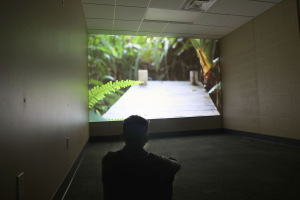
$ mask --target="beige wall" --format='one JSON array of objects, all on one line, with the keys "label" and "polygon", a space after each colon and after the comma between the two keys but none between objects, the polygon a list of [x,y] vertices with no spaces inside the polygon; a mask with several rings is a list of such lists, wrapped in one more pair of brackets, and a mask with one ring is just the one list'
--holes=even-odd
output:
[{"label": "beige wall", "polygon": [[[25,171],[25,195],[23,200],[42,200],[51,199],[88,139],[88,102],[87,51],[87,33],[80,0],[65,1],[64,8],[61,0],[45,0],[41,1],[31,0],[9,0],[0,2],[0,12],[0,116],[0,200],[16,200],[16,176]],[[66,149],[66,137],[70,137],[70,149]],[[26,95],[26,104],[22,101]]]},{"label": "beige wall", "polygon": [[263,134],[296,139],[300,139],[300,94],[299,35],[297,8],[296,0],[285,0],[280,3],[241,27],[231,33],[220,40],[222,84],[223,100],[223,127],[229,129],[244,131]]}]

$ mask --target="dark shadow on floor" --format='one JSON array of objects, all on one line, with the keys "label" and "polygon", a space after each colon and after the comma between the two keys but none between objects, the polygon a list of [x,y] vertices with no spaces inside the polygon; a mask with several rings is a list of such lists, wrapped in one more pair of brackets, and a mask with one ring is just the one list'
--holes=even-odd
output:
[{"label": "dark shadow on floor", "polygon": [[[300,148],[286,146],[249,139],[237,136],[225,135],[215,135],[191,136],[185,137],[167,138],[151,139],[145,147],[148,152],[151,152],[168,157],[175,157],[182,165],[181,169],[175,177],[173,196],[173,200],[223,199],[238,200],[245,200],[249,199],[262,200],[270,199],[275,200],[284,199],[291,200],[300,198]],[[87,150],[82,162],[64,199],[65,200],[99,200],[103,199],[102,194],[101,169],[101,158],[109,151],[117,151],[123,147],[123,142],[120,141],[116,142],[101,142],[89,143]]]}]

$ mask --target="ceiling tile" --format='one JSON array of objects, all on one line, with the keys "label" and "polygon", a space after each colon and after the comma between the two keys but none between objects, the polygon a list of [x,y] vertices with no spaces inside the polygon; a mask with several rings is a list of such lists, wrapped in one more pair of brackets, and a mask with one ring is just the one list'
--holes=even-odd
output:
[{"label": "ceiling tile", "polygon": [[149,31],[147,32],[158,32],[160,33],[164,28],[167,24],[168,23],[147,22],[143,22],[141,25],[140,29],[138,30],[140,31],[145,32]]},{"label": "ceiling tile", "polygon": [[117,0],[117,5],[131,6],[136,7],[147,7],[149,2],[149,0]]},{"label": "ceiling tile", "polygon": [[232,14],[236,12],[249,1],[247,0],[219,0],[208,9],[207,12],[210,13],[228,14]]},{"label": "ceiling tile", "polygon": [[114,30],[124,30],[133,31],[137,31],[140,24],[140,21],[129,21],[115,20],[114,26]]},{"label": "ceiling tile", "polygon": [[99,4],[100,4],[115,5],[115,1],[109,0],[81,0],[82,3],[86,3]]},{"label": "ceiling tile", "polygon": [[185,33],[187,29],[191,26],[193,25],[184,24],[168,23],[168,24],[164,30],[163,31],[163,32],[170,33]]},{"label": "ceiling tile", "polygon": [[155,32],[157,33],[151,32],[144,32],[140,31],[142,32],[139,31],[137,34],[137,35],[142,36],[152,36],[159,37],[160,35],[160,33]]},{"label": "ceiling tile", "polygon": [[197,19],[194,23],[194,24],[209,25],[217,25],[221,23],[223,21],[230,17],[230,15],[218,14],[208,13],[204,13],[204,14],[200,16],[201,17]]},{"label": "ceiling tile", "polygon": [[88,33],[91,34],[96,34],[111,35],[112,33],[112,31],[108,30],[88,30]]},{"label": "ceiling tile", "polygon": [[159,36],[164,37],[169,37],[184,38],[190,38],[201,39],[199,38],[206,39],[218,39],[223,36],[209,36],[205,35],[189,34],[184,34],[180,33],[182,34],[168,33],[161,33],[161,35]]},{"label": "ceiling tile", "polygon": [[190,35],[189,38],[200,39],[210,39],[206,37],[208,36],[204,35]]},{"label": "ceiling tile", "polygon": [[235,27],[239,27],[249,21],[255,17],[236,16],[231,16],[228,18],[220,24],[218,25],[220,26]]},{"label": "ceiling tile", "polygon": [[162,37],[172,37],[181,38],[185,35],[182,33],[172,33],[164,32],[159,35]]},{"label": "ceiling tile", "polygon": [[138,20],[138,21],[142,20],[143,17],[146,10],[146,8],[131,7],[117,6],[116,8],[115,19],[126,20]]},{"label": "ceiling tile", "polygon": [[113,19],[114,7],[115,6],[104,5],[86,4],[82,4],[83,9],[85,17],[86,18],[98,18],[109,19]]},{"label": "ceiling tile", "polygon": [[[269,2],[278,3],[282,1],[283,0],[264,0],[264,2]],[[252,0],[255,1],[262,1],[260,0]]]},{"label": "ceiling tile", "polygon": [[[191,34],[177,34],[171,37],[187,38],[202,39],[218,39],[223,36],[209,36],[205,35]],[[172,35],[172,33],[169,34]],[[166,35],[165,37],[167,37]]]},{"label": "ceiling tile", "polygon": [[185,37],[183,38],[197,39],[201,39],[205,37],[205,35],[204,35],[190,34],[188,35],[184,35]]},{"label": "ceiling tile", "polygon": [[101,29],[112,30],[113,24],[113,20],[99,19],[86,19],[87,27],[87,29]]},{"label": "ceiling tile", "polygon": [[277,4],[273,3],[259,2],[251,1],[250,1],[242,7],[242,8],[237,11],[233,13],[234,15],[251,16],[257,16],[262,13],[264,12],[275,5]]},{"label": "ceiling tile", "polygon": [[178,10],[169,10],[153,8],[149,8],[146,14],[145,19],[150,20],[170,21],[179,22],[193,22],[203,13],[199,12],[184,11]]},{"label": "ceiling tile", "polygon": [[161,35],[159,36],[164,37],[168,37],[183,38],[195,38],[197,37],[198,39],[199,35],[186,34],[182,33],[176,33],[178,34],[174,33],[161,33]]},{"label": "ceiling tile", "polygon": [[113,35],[128,35],[135,36],[136,34],[136,32],[134,31],[113,31]]},{"label": "ceiling tile", "polygon": [[206,26],[198,25],[194,25],[190,27],[189,27],[186,32],[186,33],[191,34],[205,34],[214,28],[214,26]]},{"label": "ceiling tile", "polygon": [[151,0],[150,6],[148,7],[153,8],[170,9],[176,10],[179,9],[182,4],[183,4],[184,0]]},{"label": "ceiling tile", "polygon": [[220,39],[224,36],[216,35],[207,35],[203,36],[203,39]]},{"label": "ceiling tile", "polygon": [[233,31],[235,28],[227,27],[215,27],[205,35],[211,35],[224,36]]}]

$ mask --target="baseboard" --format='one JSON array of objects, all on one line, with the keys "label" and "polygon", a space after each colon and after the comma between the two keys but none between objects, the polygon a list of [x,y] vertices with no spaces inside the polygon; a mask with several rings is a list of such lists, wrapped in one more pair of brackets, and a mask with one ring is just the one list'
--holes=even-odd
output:
[{"label": "baseboard", "polygon": [[[258,140],[280,144],[284,145],[295,146],[300,147],[300,140],[293,139],[274,136],[260,134],[228,129],[209,129],[205,130],[201,130],[183,131],[171,132],[153,133],[149,133],[150,140],[152,138],[178,137],[188,136],[203,135],[210,135],[227,134],[245,137]],[[120,135],[112,135],[108,136],[91,136],[89,139],[90,142],[111,141],[121,141],[121,139]]]},{"label": "baseboard", "polygon": [[74,176],[77,170],[86,151],[88,143],[88,141],[87,141],[83,148],[78,156],[67,174],[61,184],[52,198],[52,200],[62,200]]},{"label": "baseboard", "polygon": [[267,142],[277,143],[278,144],[291,146],[300,147],[300,140],[293,139],[280,137],[267,135],[255,133],[241,131],[228,129],[223,129],[223,133],[225,134],[229,134],[244,137],[259,140]]},{"label": "baseboard", "polygon": [[[189,136],[204,135],[211,135],[222,134],[222,129],[208,129],[204,130],[199,130],[183,131],[171,132],[153,133],[149,133],[150,140],[152,138],[158,138],[177,137]],[[90,142],[110,141],[121,141],[121,139],[120,135],[112,135],[108,136],[91,136],[89,139]]]}]

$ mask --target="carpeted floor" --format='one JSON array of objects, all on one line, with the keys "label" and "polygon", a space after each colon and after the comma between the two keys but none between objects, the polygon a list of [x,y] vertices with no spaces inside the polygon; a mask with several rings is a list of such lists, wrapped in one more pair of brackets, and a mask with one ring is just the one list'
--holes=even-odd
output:
[{"label": "carpeted floor", "polygon": [[[279,199],[288,200],[300,199],[300,148],[293,147],[274,144],[231,135],[205,135],[201,136],[193,136],[170,138],[150,139],[144,150],[168,157],[175,157],[181,164],[181,170],[176,174],[173,186],[173,200],[191,200],[206,199],[213,200],[217,199],[244,200],[250,199],[261,200],[275,200]],[[121,149],[125,144],[120,141],[118,142],[103,142],[89,143],[86,153],[68,190],[64,200],[99,200],[103,199],[102,194],[101,169],[101,158],[109,151],[115,151]]]}]

